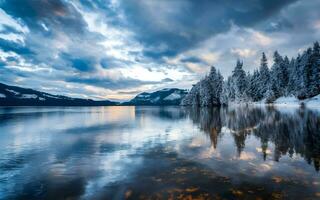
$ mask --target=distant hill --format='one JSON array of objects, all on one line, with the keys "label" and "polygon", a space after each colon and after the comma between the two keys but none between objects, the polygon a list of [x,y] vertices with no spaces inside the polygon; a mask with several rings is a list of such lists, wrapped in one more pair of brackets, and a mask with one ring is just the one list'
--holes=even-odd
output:
[{"label": "distant hill", "polygon": [[107,100],[97,101],[90,99],[73,98],[65,96],[58,95],[54,95],[47,93],[38,91],[31,89],[22,88],[22,87],[11,86],[0,83],[0,106],[106,106],[117,105],[120,103]]},{"label": "distant hill", "polygon": [[189,92],[186,90],[175,88],[167,88],[157,91],[151,93],[145,92],[139,94],[134,98],[128,102],[125,102],[120,105],[179,105],[181,101],[186,95]]}]

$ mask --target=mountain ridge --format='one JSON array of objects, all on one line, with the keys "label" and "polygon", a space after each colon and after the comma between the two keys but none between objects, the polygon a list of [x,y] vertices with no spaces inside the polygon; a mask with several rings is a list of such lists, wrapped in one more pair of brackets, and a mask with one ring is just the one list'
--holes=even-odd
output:
[{"label": "mountain ridge", "polygon": [[54,95],[49,93],[38,91],[33,89],[20,87],[16,86],[7,85],[7,84],[0,83],[0,106],[102,106],[117,105],[120,103],[116,102],[107,100],[95,101],[97,100],[88,99],[74,98],[66,96],[60,95]]},{"label": "mountain ridge", "polygon": [[137,95],[132,99],[128,101],[120,103],[120,102],[108,100],[94,100],[90,99],[74,98],[66,96],[60,95],[55,95],[48,93],[32,89],[0,83],[0,106],[116,106],[155,105],[179,105],[181,101],[185,96],[189,92],[185,89],[173,88],[167,88],[159,90],[152,92],[143,92]]}]

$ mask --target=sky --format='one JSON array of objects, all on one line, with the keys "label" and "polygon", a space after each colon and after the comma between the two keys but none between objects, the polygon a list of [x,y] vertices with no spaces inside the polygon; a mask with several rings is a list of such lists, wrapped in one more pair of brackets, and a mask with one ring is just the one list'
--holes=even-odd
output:
[{"label": "sky", "polygon": [[83,98],[121,100],[127,100],[142,92],[174,87],[188,89],[209,71],[210,66],[215,66],[225,77],[231,74],[237,59],[243,60],[245,71],[251,71],[259,66],[261,53],[265,51],[269,60],[269,68],[272,64],[272,54],[277,49],[282,55],[295,56],[320,38],[320,0],[314,0],[189,0],[35,0],[0,0],[0,82],[7,84],[25,87],[51,93]]}]

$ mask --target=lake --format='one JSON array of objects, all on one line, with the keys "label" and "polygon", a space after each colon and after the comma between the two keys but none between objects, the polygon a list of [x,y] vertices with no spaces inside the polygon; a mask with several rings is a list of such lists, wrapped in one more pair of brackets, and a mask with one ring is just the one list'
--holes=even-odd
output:
[{"label": "lake", "polygon": [[207,109],[174,107],[42,107],[0,108],[0,199],[257,199],[320,199],[320,111],[303,108],[243,107],[237,107]]}]

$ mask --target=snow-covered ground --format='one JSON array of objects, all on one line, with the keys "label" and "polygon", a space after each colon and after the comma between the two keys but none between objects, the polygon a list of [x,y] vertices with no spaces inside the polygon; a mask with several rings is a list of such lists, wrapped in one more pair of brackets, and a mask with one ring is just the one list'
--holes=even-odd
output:
[{"label": "snow-covered ground", "polygon": [[293,96],[287,97],[282,97],[277,99],[274,103],[275,105],[284,106],[282,105],[295,106],[299,106],[304,105],[308,107],[320,107],[320,95],[318,95],[316,96],[308,99],[302,100],[300,100]]},{"label": "snow-covered ground", "polygon": [[[302,100],[300,100],[293,96],[283,97],[278,98],[274,103],[270,104],[270,105],[281,106],[291,106],[298,107],[302,105],[306,106],[311,108],[314,107],[320,108],[320,94],[316,96],[308,99]],[[265,100],[263,100],[261,101],[253,103],[256,105],[266,105]]]},{"label": "snow-covered ground", "polygon": [[0,98],[6,98],[6,95],[1,93],[0,94]]}]

